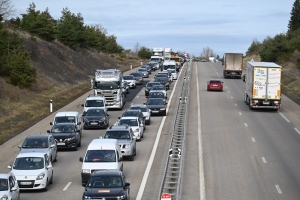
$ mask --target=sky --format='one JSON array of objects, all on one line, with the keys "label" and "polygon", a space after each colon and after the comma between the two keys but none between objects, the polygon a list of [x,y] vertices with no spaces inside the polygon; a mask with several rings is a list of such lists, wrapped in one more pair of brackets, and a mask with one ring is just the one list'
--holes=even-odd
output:
[{"label": "sky", "polygon": [[55,19],[61,18],[61,11],[67,7],[73,14],[81,13],[84,19],[85,25],[101,24],[107,31],[109,35],[116,35],[118,43],[125,49],[133,49],[137,45],[146,47],[150,49],[158,47],[172,48],[173,51],[185,52],[195,56],[200,56],[204,48],[208,47],[221,57],[227,52],[245,54],[254,39],[261,42],[269,36],[273,37],[278,34],[286,33],[288,29],[288,23],[290,19],[290,14],[295,0],[195,0],[162,0],[158,1],[132,0],[130,1],[124,0],[53,0],[49,1],[43,0],[12,0],[17,13],[11,17],[16,17],[26,13],[26,10],[32,2],[36,4],[36,10],[44,11],[48,7],[51,16]]}]

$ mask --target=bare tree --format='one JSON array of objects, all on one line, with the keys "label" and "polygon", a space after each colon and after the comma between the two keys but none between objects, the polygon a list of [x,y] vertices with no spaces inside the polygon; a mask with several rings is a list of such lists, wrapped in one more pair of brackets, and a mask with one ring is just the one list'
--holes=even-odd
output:
[{"label": "bare tree", "polygon": [[134,47],[133,50],[133,52],[137,54],[140,49],[140,45],[139,42],[137,42]]},{"label": "bare tree", "polygon": [[208,57],[216,57],[216,53],[214,53],[213,49],[212,49],[209,47],[205,47],[200,55],[200,57],[208,59]]},{"label": "bare tree", "polygon": [[12,0],[0,0],[0,14],[2,14],[2,15],[5,20],[8,19],[9,16],[13,14],[16,10],[14,9],[14,5],[12,5]]},{"label": "bare tree", "polygon": [[100,24],[96,24],[92,26],[96,27],[94,28],[99,31],[105,35],[109,34],[108,33],[106,28],[105,28]]}]

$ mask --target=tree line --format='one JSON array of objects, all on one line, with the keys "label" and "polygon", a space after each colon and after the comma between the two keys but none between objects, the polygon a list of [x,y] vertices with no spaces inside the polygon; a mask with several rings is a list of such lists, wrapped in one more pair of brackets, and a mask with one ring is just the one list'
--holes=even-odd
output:
[{"label": "tree line", "polygon": [[[300,51],[300,0],[295,0],[291,12],[291,16],[288,25],[288,29],[287,33],[281,33],[274,36],[273,38],[268,36],[261,42],[256,39],[253,40],[251,44],[246,53],[247,56],[255,54],[259,54],[261,58],[261,61],[270,62],[276,62],[278,63],[288,61],[292,58],[295,53]],[[299,55],[296,58],[296,65],[300,70],[300,60]]]}]

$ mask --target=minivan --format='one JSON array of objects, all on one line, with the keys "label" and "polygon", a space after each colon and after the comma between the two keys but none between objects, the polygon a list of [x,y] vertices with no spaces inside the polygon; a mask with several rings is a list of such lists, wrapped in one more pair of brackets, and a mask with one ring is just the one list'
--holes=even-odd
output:
[{"label": "minivan", "polygon": [[82,177],[82,185],[85,185],[88,181],[90,177],[90,176],[94,171],[101,170],[106,170],[115,169],[123,171],[123,159],[120,147],[117,140],[115,139],[108,139],[98,138],[100,139],[95,139],[89,144],[86,152],[84,157],[80,157],[79,160],[82,164],[81,179]]}]

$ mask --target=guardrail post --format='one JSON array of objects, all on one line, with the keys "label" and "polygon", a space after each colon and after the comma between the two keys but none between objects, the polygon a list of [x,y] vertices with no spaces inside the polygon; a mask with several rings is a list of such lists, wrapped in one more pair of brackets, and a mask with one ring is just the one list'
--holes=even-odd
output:
[{"label": "guardrail post", "polygon": [[52,100],[50,98],[50,113],[52,113],[53,109]]}]

